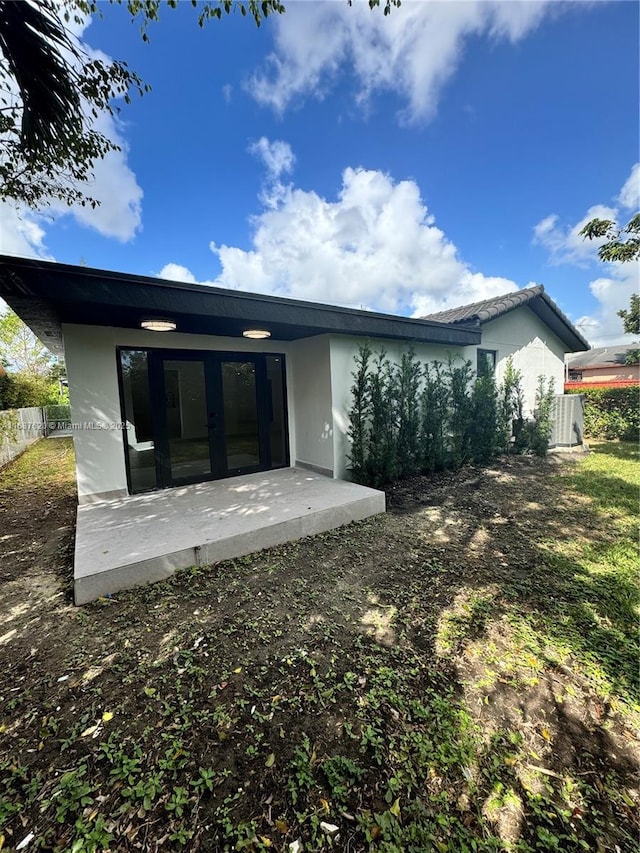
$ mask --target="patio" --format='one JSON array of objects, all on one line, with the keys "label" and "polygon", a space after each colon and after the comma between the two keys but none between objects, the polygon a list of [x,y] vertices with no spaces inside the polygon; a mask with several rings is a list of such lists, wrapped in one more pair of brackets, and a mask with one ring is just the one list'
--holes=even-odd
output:
[{"label": "patio", "polygon": [[338,527],[385,511],[385,493],[351,483],[333,479],[298,468],[288,468],[160,491],[78,507],[74,570],[74,596],[77,605],[130,588],[165,579],[179,569],[223,561]]}]

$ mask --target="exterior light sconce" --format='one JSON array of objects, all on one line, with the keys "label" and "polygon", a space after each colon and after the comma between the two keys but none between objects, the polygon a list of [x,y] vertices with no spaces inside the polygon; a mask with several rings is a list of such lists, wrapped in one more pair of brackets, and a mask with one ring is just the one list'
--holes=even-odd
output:
[{"label": "exterior light sconce", "polygon": [[176,324],[174,321],[166,319],[147,319],[140,322],[141,328],[152,331],[161,332],[174,331],[176,328]]},{"label": "exterior light sconce", "polygon": [[259,340],[266,339],[271,337],[271,332],[267,330],[253,329],[243,331],[243,337],[255,340]]}]

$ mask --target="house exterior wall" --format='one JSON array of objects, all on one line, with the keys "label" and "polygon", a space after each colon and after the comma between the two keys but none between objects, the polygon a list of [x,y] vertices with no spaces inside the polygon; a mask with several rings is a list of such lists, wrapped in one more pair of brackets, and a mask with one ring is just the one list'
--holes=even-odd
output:
[{"label": "house exterior wall", "polygon": [[[128,494],[122,429],[117,428],[122,419],[117,375],[116,346],[129,347],[272,353],[284,353],[286,360],[287,394],[290,434],[290,459],[296,459],[295,439],[296,410],[292,364],[295,359],[292,343],[280,341],[251,341],[244,339],[181,334],[176,332],[162,334],[132,329],[64,324],[62,328],[63,333],[76,458],[78,494],[81,503],[94,495],[117,497]],[[323,464],[326,460],[316,447],[317,465]],[[311,463],[316,462],[312,450],[307,454]],[[306,379],[311,389],[313,385],[307,370]],[[328,375],[328,349],[325,367]],[[321,362],[316,362],[316,367],[321,369]]]},{"label": "house exterior wall", "polygon": [[294,451],[290,458],[297,464],[306,465],[329,476],[334,476],[333,422],[332,415],[332,389],[330,365],[330,340],[328,334],[295,341],[291,345],[291,354],[289,368],[292,377],[290,395],[296,402],[293,418],[290,413],[291,432],[294,436]]},{"label": "house exterior wall", "polygon": [[[127,487],[123,433],[118,427],[121,417],[116,358],[116,346],[284,354],[286,359],[287,399],[291,464],[303,464],[335,478],[348,479],[349,456],[349,414],[355,355],[364,339],[343,335],[320,335],[291,342],[263,341],[174,333],[160,334],[141,330],[64,324],[63,329],[77,464],[78,493],[81,501],[93,495],[126,495]],[[533,410],[538,376],[542,374],[555,380],[556,390],[563,389],[565,346],[526,305],[483,325],[480,348],[497,351],[496,379],[501,382],[509,355],[513,357],[514,366],[522,372],[527,415]],[[414,348],[421,362],[446,361],[449,356],[469,359],[476,369],[478,348],[416,344]],[[410,346],[409,342],[373,340],[374,352],[384,347],[391,362],[397,363]]]},{"label": "house exterior wall", "polygon": [[622,381],[629,382],[640,382],[640,364],[632,365],[615,365],[611,364],[600,367],[591,367],[573,368],[569,369],[582,373],[582,377],[581,382],[586,384],[591,383],[595,383],[618,382]]},{"label": "house exterior wall", "polygon": [[465,347],[465,354],[476,370],[478,348],[496,351],[496,380],[499,384],[503,378],[508,358],[512,356],[514,367],[522,372],[522,383],[525,399],[525,416],[532,414],[535,403],[535,395],[539,376],[543,375],[548,379],[553,379],[556,393],[562,393],[564,382],[564,359],[566,347],[545,324],[525,305],[482,325],[482,340],[479,347]]}]

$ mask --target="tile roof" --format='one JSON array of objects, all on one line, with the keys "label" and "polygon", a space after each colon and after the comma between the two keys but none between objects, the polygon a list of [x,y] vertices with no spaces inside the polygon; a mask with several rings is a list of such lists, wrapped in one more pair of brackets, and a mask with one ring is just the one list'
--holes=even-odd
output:
[{"label": "tile roof", "polygon": [[426,315],[423,319],[454,324],[478,325],[498,318],[518,308],[527,305],[537,314],[566,345],[569,352],[584,351],[590,348],[588,342],[545,291],[544,286],[541,284],[481,301]]},{"label": "tile roof", "polygon": [[639,343],[632,344],[627,345],[623,345],[595,348],[589,350],[589,351],[568,356],[566,360],[568,367],[575,368],[601,367],[613,365],[624,365],[626,356],[629,351],[639,349]]},{"label": "tile roof", "polygon": [[512,310],[526,304],[544,293],[544,285],[537,285],[533,287],[513,292],[481,301],[449,309],[428,315],[424,319],[436,320],[442,322],[457,323],[479,321],[480,323],[495,319]]}]

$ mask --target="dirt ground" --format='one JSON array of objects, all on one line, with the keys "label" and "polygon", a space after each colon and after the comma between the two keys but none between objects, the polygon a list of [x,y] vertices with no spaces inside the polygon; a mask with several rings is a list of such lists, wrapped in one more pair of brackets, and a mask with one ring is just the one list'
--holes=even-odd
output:
[{"label": "dirt ground", "polygon": [[[89,839],[75,849],[290,849],[302,837],[306,850],[321,849],[319,824],[308,816],[325,809],[341,833],[326,836],[327,849],[371,850],[382,837],[402,839],[385,850],[430,849],[406,842],[407,818],[390,794],[400,771],[380,771],[395,760],[375,738],[400,744],[413,701],[437,688],[468,715],[486,749],[452,783],[441,810],[450,824],[434,835],[433,850],[459,850],[465,833],[488,849],[629,851],[638,825],[634,808],[640,752],[632,728],[637,700],[627,677],[629,648],[619,636],[628,610],[618,617],[584,601],[596,580],[581,574],[575,548],[603,554],[612,541],[610,523],[592,510],[590,498],[560,481],[579,464],[579,457],[508,458],[495,465],[415,478],[388,489],[388,514],[344,529],[218,566],[181,573],[169,581],[80,608],[73,607],[71,593],[75,500],[72,450],[67,439],[41,442],[27,459],[0,473],[0,722],[0,752],[10,756],[5,768],[39,780],[30,796],[14,782],[4,818],[5,847],[11,849],[37,824],[34,843],[45,849],[71,849],[73,815],[95,822],[94,804],[103,804],[109,844]],[[180,810],[165,791],[126,815],[116,803],[126,779],[109,791],[97,739],[111,734],[117,744],[139,744],[174,787],[204,765],[217,773],[215,788]],[[81,761],[92,781],[86,804],[60,814],[61,795],[51,794],[65,770]],[[569,780],[581,790],[565,827],[570,842],[544,839],[563,839],[553,819],[535,814],[535,792],[557,804]],[[368,722],[377,735],[368,733],[359,710],[384,693],[381,672],[393,680],[405,661],[412,672]],[[185,762],[167,769],[160,757],[160,736],[168,713]],[[350,784],[338,784],[327,768],[337,753],[358,764]],[[311,776],[323,768],[322,782],[304,782],[300,763],[307,737]],[[497,801],[495,792],[513,770],[509,785],[519,795]],[[404,780],[397,803],[415,800],[414,782]],[[499,777],[492,775],[492,755],[504,755]],[[553,555],[549,542],[565,543],[561,558]],[[560,581],[546,584],[550,567],[556,566]],[[525,595],[527,614],[514,617]],[[255,707],[272,709],[257,721]],[[453,738],[462,750],[461,727]]]}]

